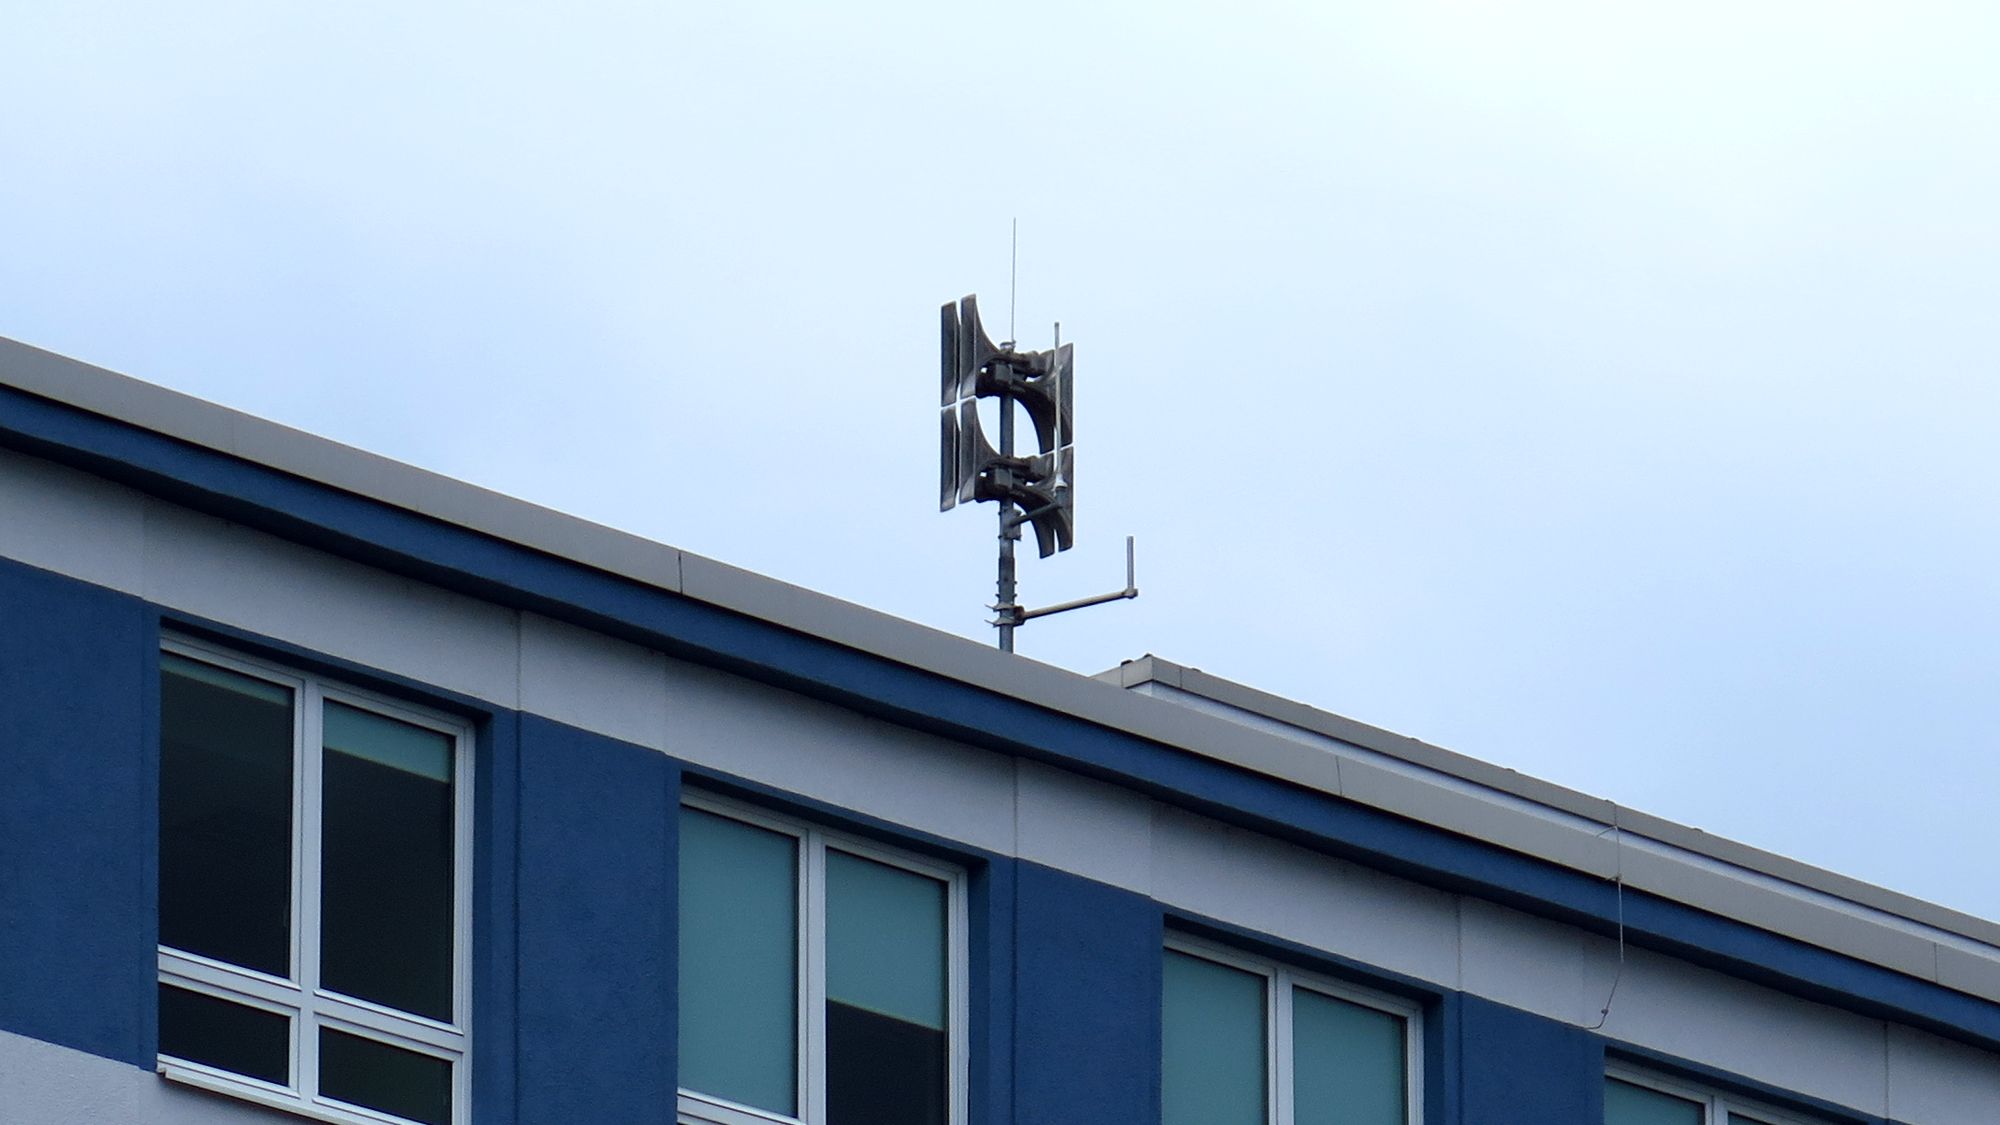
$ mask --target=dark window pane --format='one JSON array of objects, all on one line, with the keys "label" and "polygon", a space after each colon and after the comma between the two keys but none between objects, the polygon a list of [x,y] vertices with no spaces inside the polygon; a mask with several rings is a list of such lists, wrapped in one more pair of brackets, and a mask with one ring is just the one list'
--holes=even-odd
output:
[{"label": "dark window pane", "polygon": [[680,814],[679,892],[679,1084],[686,1089],[787,1115],[796,1113],[798,1017],[797,984],[797,838],[685,807]]},{"label": "dark window pane", "polygon": [[289,1084],[289,1017],[167,985],[159,986],[159,1053],[284,1086]]},{"label": "dark window pane", "polygon": [[827,1108],[829,1125],[943,1125],[947,1118],[945,1074],[947,1041],[945,1032],[828,999],[826,1007],[827,1039]]},{"label": "dark window pane", "polygon": [[279,976],[289,976],[291,908],[293,761],[292,693],[288,689],[171,654],[161,655],[160,940],[164,945]]},{"label": "dark window pane", "polygon": [[451,1062],[335,1030],[323,1029],[320,1034],[320,1093],[324,1096],[431,1125],[449,1125],[451,1116]]},{"label": "dark window pane", "polygon": [[324,709],[322,920],[321,983],[329,989],[443,1021],[452,1018],[453,844],[452,740],[446,735],[329,701]]},{"label": "dark window pane", "polygon": [[946,885],[938,880],[829,849],[826,854],[827,1104],[829,1125],[944,1125],[947,1115]]}]

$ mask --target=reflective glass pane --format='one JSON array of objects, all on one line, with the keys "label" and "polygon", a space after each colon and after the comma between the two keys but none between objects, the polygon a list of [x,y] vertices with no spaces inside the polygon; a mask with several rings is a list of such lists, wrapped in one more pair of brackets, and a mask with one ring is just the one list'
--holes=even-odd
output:
[{"label": "reflective glass pane", "polygon": [[431,1125],[449,1125],[451,1118],[451,1064],[448,1060],[399,1048],[374,1040],[329,1029],[320,1030],[320,1093],[324,1096]]},{"label": "reflective glass pane", "polygon": [[159,922],[161,944],[282,977],[290,975],[293,779],[293,715],[290,689],[167,653],[161,656],[161,708]]},{"label": "reflective glass pane", "polygon": [[1403,1125],[1406,1121],[1406,1038],[1403,1018],[1298,987],[1293,989],[1293,1061],[1294,1125]]},{"label": "reflective glass pane", "polygon": [[1704,1125],[1706,1108],[1700,1103],[1615,1079],[1607,1079],[1605,1094],[1605,1125]]},{"label": "reflective glass pane", "polygon": [[1771,1125],[1771,1123],[1759,1118],[1732,1111],[1729,1115],[1729,1125]]},{"label": "reflective glass pane", "polygon": [[686,807],[680,815],[679,894],[679,1069],[682,1088],[787,1115],[797,1113],[797,839]]},{"label": "reflective glass pane", "polygon": [[284,1086],[290,1083],[289,1017],[164,984],[159,987],[159,1053]]},{"label": "reflective glass pane", "polygon": [[321,980],[328,989],[446,1022],[452,1019],[453,969],[453,739],[448,735],[330,701],[324,707],[322,910]]},{"label": "reflective glass pane", "polygon": [[1267,1111],[1266,1028],[1266,977],[1170,950],[1165,955],[1163,993],[1162,1125],[1264,1125]]},{"label": "reflective glass pane", "polygon": [[944,1125],[947,1115],[947,886],[939,880],[830,849],[826,854],[827,1104],[829,1125]]}]

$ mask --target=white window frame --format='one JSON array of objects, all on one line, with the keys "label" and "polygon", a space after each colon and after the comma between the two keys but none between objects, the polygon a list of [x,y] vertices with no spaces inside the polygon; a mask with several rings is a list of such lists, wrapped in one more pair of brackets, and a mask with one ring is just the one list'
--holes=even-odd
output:
[{"label": "white window frame", "polygon": [[1779,1109],[1762,1102],[1722,1093],[1713,1088],[1614,1061],[1607,1064],[1606,1078],[1649,1089],[1701,1105],[1704,1110],[1704,1125],[1728,1125],[1730,1112],[1740,1113],[1774,1125],[1831,1125],[1826,1119],[1801,1116],[1793,1112]]},{"label": "white window frame", "polygon": [[1408,1125],[1421,1125],[1424,1119],[1423,1092],[1423,1034],[1421,1005],[1407,999],[1243,953],[1234,948],[1180,934],[1168,934],[1164,949],[1256,975],[1265,980],[1265,1016],[1266,1100],[1268,1125],[1292,1125],[1294,1119],[1293,992],[1299,988],[1395,1016],[1404,1020],[1405,1101]]},{"label": "white window frame", "polygon": [[[161,651],[287,688],[293,693],[291,930],[287,977],[283,978],[169,947],[159,945],[159,983],[290,1017],[289,1084],[282,1086],[162,1053],[157,1060],[157,1072],[167,1079],[345,1125],[411,1125],[407,1119],[318,1094],[319,1032],[324,1027],[447,1061],[452,1065],[452,1124],[469,1125],[473,811],[472,806],[473,730],[454,717],[194,641],[170,636],[162,638]],[[320,900],[324,702],[336,702],[444,734],[453,739],[453,1018],[446,1023],[335,992],[319,985]]]},{"label": "white window frame", "polygon": [[869,840],[804,821],[773,814],[754,805],[706,793],[684,791],[681,805],[789,836],[797,841],[798,1003],[797,1086],[804,1114],[794,1117],[763,1110],[682,1087],[677,1091],[679,1125],[825,1125],[826,1115],[825,937],[825,856],[830,849],[939,880],[946,886],[947,1000],[947,1103],[949,1125],[967,1125],[969,1095],[967,898],[965,872],[960,868],[890,848]]}]

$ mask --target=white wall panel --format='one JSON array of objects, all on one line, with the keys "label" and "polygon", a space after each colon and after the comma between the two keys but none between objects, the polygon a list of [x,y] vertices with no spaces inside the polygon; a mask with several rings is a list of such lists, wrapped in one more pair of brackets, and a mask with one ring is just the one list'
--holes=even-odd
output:
[{"label": "white wall panel", "polygon": [[1437,984],[1455,988],[1458,977],[1456,904],[1450,895],[1163,805],[1156,807],[1152,880],[1157,898],[1171,905]]},{"label": "white wall panel", "polygon": [[1008,855],[1015,854],[1013,764],[1010,759],[880,721],[791,693],[688,663],[669,660],[668,665],[668,754],[896,823]]},{"label": "white wall panel", "polygon": [[1152,802],[1141,794],[1022,759],[1016,769],[1017,828],[1019,857],[1143,894],[1152,894]]},{"label": "white wall panel", "polygon": [[1649,952],[1628,949],[1624,974],[1604,1035],[1871,1113],[1884,1113],[1886,1073],[1882,1022],[1791,996]]},{"label": "white wall panel", "polygon": [[510,707],[518,703],[517,629],[512,611],[344,560],[164,502],[150,501],[146,505],[145,596],[161,604]]},{"label": "white wall panel", "polygon": [[520,614],[520,708],[526,711],[653,749],[665,749],[668,737],[667,661],[663,654],[531,613]]},{"label": "white wall panel", "polygon": [[1598,1021],[1616,971],[1616,944],[1570,926],[1541,919],[1476,898],[1465,897],[1460,909],[1461,988],[1479,996],[1577,1026],[1590,1026]]},{"label": "white wall panel", "polygon": [[0,449],[0,555],[127,593],[139,594],[143,587],[143,499],[139,494],[104,480],[5,449]]},{"label": "white wall panel", "polygon": [[1909,1125],[1987,1125],[2000,1120],[2000,1055],[1985,1052],[1906,1027],[1891,1025],[1887,1031],[1889,1117]]},{"label": "white wall panel", "polygon": [[302,1117],[168,1082],[152,1071],[10,1033],[0,1031],[0,1123],[7,1125],[297,1125]]}]

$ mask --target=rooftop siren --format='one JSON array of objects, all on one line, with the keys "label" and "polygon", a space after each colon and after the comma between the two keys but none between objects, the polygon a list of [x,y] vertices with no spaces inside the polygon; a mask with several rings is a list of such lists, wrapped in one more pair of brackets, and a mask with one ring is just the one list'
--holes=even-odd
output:
[{"label": "rooftop siren", "polygon": [[[1060,342],[1060,325],[1050,351],[1018,352],[1011,341],[996,346],[983,328],[974,295],[941,307],[940,511],[947,511],[962,503],[995,502],[999,504],[999,572],[994,620],[1001,650],[1013,652],[1013,630],[1032,618],[1136,596],[1131,539],[1127,543],[1127,584],[1123,590],[1033,611],[1016,604],[1014,545],[1024,523],[1034,529],[1040,558],[1071,549],[1074,539],[1073,348]],[[978,401],[984,397],[999,399],[998,448],[988,439],[979,416]],[[1037,447],[1033,454],[1016,453],[1016,404],[1028,417]]]}]

